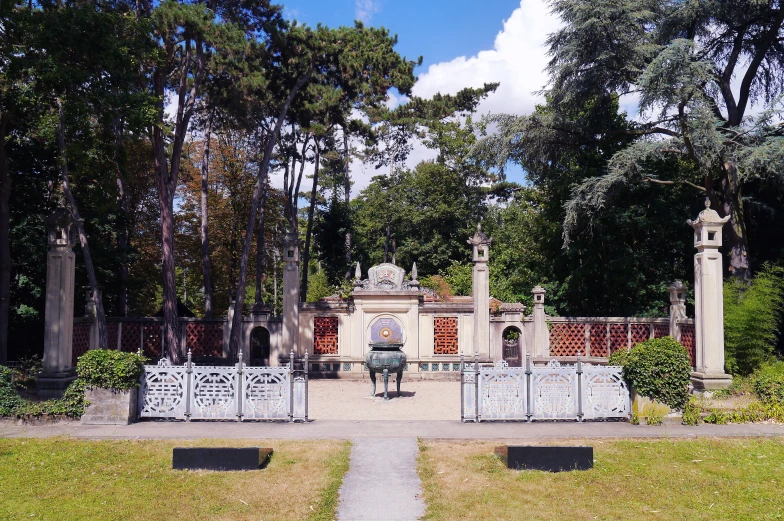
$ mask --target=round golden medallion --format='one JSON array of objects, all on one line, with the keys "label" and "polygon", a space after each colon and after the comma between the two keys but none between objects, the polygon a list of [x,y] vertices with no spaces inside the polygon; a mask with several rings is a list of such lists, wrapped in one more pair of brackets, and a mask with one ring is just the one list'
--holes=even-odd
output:
[{"label": "round golden medallion", "polygon": [[380,332],[382,337],[387,338],[392,334],[391,330],[388,328],[383,328]]}]

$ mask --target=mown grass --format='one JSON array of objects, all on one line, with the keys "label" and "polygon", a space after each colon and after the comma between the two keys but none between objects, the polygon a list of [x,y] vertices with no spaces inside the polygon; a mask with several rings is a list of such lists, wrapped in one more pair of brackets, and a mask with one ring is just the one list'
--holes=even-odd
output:
[{"label": "mown grass", "polygon": [[424,520],[437,521],[466,520],[666,520],[717,520],[784,519],[784,439],[751,439],[646,440],[603,441],[587,440],[565,442],[561,440],[554,444],[589,445],[594,446],[595,466],[593,470],[556,473],[508,470],[493,451],[498,442],[454,442],[420,441],[419,474],[422,480],[427,508]]},{"label": "mown grass", "polygon": [[[32,519],[57,521],[72,520],[253,520],[327,520],[335,517],[338,490],[348,466],[350,443],[341,441],[211,440],[90,441],[61,438],[57,439],[0,439],[0,520]],[[178,446],[270,446],[275,452],[267,469],[245,472],[176,471],[171,469],[172,448]]]}]

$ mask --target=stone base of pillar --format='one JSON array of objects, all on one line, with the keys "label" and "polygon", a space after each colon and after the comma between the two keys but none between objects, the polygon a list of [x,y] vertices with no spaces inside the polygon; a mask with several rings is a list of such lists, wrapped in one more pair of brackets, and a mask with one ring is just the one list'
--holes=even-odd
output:
[{"label": "stone base of pillar", "polygon": [[271,314],[271,306],[262,302],[257,302],[252,306],[251,310],[251,314],[253,318],[257,320],[261,320],[268,319]]},{"label": "stone base of pillar", "polygon": [[45,399],[54,398],[61,398],[67,388],[77,377],[75,369],[71,369],[63,372],[49,373],[41,372],[36,377],[37,396]]},{"label": "stone base of pillar", "polygon": [[715,373],[693,372],[691,374],[691,382],[696,392],[697,391],[708,391],[728,388],[732,382],[732,376],[724,373]]}]

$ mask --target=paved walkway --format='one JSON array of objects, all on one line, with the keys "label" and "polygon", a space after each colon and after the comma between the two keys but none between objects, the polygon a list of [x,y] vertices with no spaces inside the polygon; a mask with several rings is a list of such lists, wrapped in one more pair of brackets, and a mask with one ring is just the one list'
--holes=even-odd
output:
[{"label": "paved walkway", "polygon": [[78,422],[41,423],[32,425],[4,420],[0,422],[0,437],[35,437],[68,436],[85,438],[150,439],[240,438],[251,439],[330,439],[391,438],[397,437],[439,439],[545,440],[554,439],[681,437],[714,436],[719,437],[784,436],[784,425],[761,424],[703,425],[692,427],[679,425],[649,426],[635,426],[625,422],[557,422],[464,424],[457,421],[360,421],[316,420],[306,424],[259,422],[174,422],[146,421],[126,426],[82,425]]},{"label": "paved walkway", "polygon": [[425,505],[421,495],[421,482],[416,471],[418,450],[416,438],[373,438],[355,438],[351,454],[349,470],[340,489],[340,501],[337,517],[338,521],[416,521],[425,513]]}]

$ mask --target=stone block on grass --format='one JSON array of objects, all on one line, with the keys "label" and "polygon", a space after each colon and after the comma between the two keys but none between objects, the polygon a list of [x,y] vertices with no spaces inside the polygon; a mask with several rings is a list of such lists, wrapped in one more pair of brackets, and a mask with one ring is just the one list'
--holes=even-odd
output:
[{"label": "stone block on grass", "polygon": [[497,446],[495,452],[506,464],[509,469],[518,470],[538,470],[552,472],[556,472],[576,470],[588,470],[593,468],[593,447],[565,447],[543,446]]},{"label": "stone block on grass", "polygon": [[193,447],[191,448],[174,448],[172,469],[177,470],[203,470],[226,471],[258,470],[267,467],[274,449],[257,447],[243,448],[227,448]]}]

